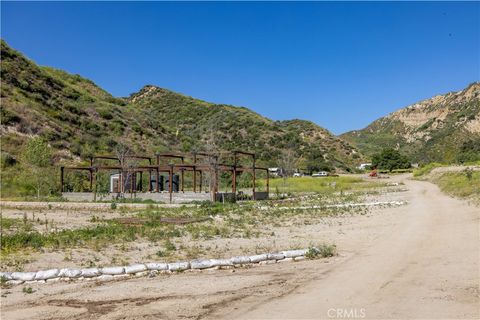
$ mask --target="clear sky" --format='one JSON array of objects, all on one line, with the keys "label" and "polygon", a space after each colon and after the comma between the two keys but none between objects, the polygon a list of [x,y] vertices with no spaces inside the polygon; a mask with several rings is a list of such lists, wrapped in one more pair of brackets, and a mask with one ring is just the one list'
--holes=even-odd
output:
[{"label": "clear sky", "polygon": [[434,95],[462,89],[480,78],[480,3],[423,2],[419,3],[326,3],[277,3],[202,3],[102,2],[68,3],[64,2],[30,3],[1,1],[1,36],[8,44],[39,64],[51,66],[81,75],[92,80],[115,96],[126,96],[137,91],[145,84],[153,84],[208,101],[248,107],[261,114],[277,120],[297,118],[311,120],[337,134],[350,130],[362,128],[377,118],[407,105]]}]

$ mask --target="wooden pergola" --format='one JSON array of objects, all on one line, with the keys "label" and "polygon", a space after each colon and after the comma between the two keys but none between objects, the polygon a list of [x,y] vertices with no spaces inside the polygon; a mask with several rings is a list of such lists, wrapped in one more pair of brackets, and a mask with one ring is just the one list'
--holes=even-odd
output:
[{"label": "wooden pergola", "polygon": [[[237,150],[230,153],[233,157],[233,164],[219,163],[219,155],[213,153],[197,152],[189,154],[171,153],[158,153],[153,157],[138,155],[133,155],[125,156],[125,158],[140,160],[148,160],[149,165],[140,165],[134,164],[129,166],[121,165],[121,161],[118,157],[111,155],[97,155],[90,158],[90,166],[64,166],[60,167],[60,177],[61,191],[65,192],[65,171],[89,171],[90,191],[97,192],[97,185],[96,176],[99,171],[105,171],[118,170],[120,174],[121,186],[121,193],[127,192],[134,193],[143,190],[142,182],[138,191],[137,189],[137,172],[140,176],[140,182],[144,172],[149,174],[148,192],[160,192],[159,183],[160,173],[167,173],[169,178],[168,189],[170,202],[172,202],[173,186],[173,178],[175,173],[180,173],[180,181],[179,192],[185,192],[184,184],[185,186],[184,171],[193,172],[193,193],[201,192],[204,172],[210,172],[210,178],[213,183],[211,187],[211,199],[215,201],[218,190],[219,172],[230,172],[232,175],[232,183],[231,188],[234,198],[236,198],[237,190],[237,174],[245,172],[251,172],[253,181],[252,194],[252,198],[256,201],[256,174],[258,170],[266,172],[266,192],[268,198],[269,188],[269,173],[268,168],[256,166],[256,157],[254,153]],[[246,156],[252,158],[252,166],[242,166],[238,165],[239,156]],[[119,161],[119,165],[100,165],[96,163],[98,159]],[[125,190],[123,182],[126,174],[132,174],[129,190]],[[179,159],[181,163],[162,163],[160,159]],[[211,159],[211,163],[197,163],[198,159],[207,157]],[[152,173],[154,173],[156,178],[153,189],[152,185]],[[185,163],[185,159],[192,159],[193,163]],[[152,159],[156,159],[156,163],[152,165]],[[198,184],[198,175],[200,176]]]}]

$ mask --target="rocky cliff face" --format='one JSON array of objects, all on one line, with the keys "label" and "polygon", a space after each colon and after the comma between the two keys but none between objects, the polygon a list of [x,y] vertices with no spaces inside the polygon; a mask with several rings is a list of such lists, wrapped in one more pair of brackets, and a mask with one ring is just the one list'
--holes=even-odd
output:
[{"label": "rocky cliff face", "polygon": [[433,97],[406,107],[377,120],[364,129],[347,133],[340,136],[355,145],[362,151],[370,155],[384,147],[393,147],[406,152],[416,161],[441,161],[450,162],[454,160],[456,153],[464,143],[473,139],[480,139],[480,83],[473,83],[463,90]]}]

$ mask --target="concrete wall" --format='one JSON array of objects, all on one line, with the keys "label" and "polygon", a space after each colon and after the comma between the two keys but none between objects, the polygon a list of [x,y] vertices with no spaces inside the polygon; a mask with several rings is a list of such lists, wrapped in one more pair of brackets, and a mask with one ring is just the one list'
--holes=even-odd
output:
[{"label": "concrete wall", "polygon": [[[184,203],[194,201],[201,201],[210,200],[210,193],[199,193],[187,192],[183,193],[179,192],[180,193],[172,193],[172,203]],[[170,203],[169,193],[164,192],[156,193],[150,193],[146,192],[144,193],[128,194],[128,193],[123,196],[127,199],[129,199],[134,196],[139,199],[146,200],[151,200],[159,202]],[[80,202],[93,201],[94,197],[93,193],[87,192],[65,192],[61,195],[66,199],[75,202]],[[115,199],[118,193],[110,193],[108,194],[102,194],[104,195],[97,194],[96,201],[110,201]]]}]

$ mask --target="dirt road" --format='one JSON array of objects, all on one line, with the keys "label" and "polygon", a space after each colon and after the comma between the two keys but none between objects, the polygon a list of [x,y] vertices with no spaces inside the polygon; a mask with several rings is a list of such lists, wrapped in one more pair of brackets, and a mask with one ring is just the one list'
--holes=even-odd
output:
[{"label": "dirt road", "polygon": [[340,255],[334,258],[292,263],[281,263],[253,268],[173,275],[106,283],[62,283],[31,286],[36,292],[29,294],[22,293],[22,286],[2,291],[2,319],[140,319],[207,318],[274,319],[349,318],[476,319],[480,318],[480,238],[479,233],[480,209],[442,194],[435,185],[425,182],[404,180],[409,191],[403,194],[409,205],[384,209],[372,215],[355,217],[352,224],[333,224],[326,236],[338,245]]}]

